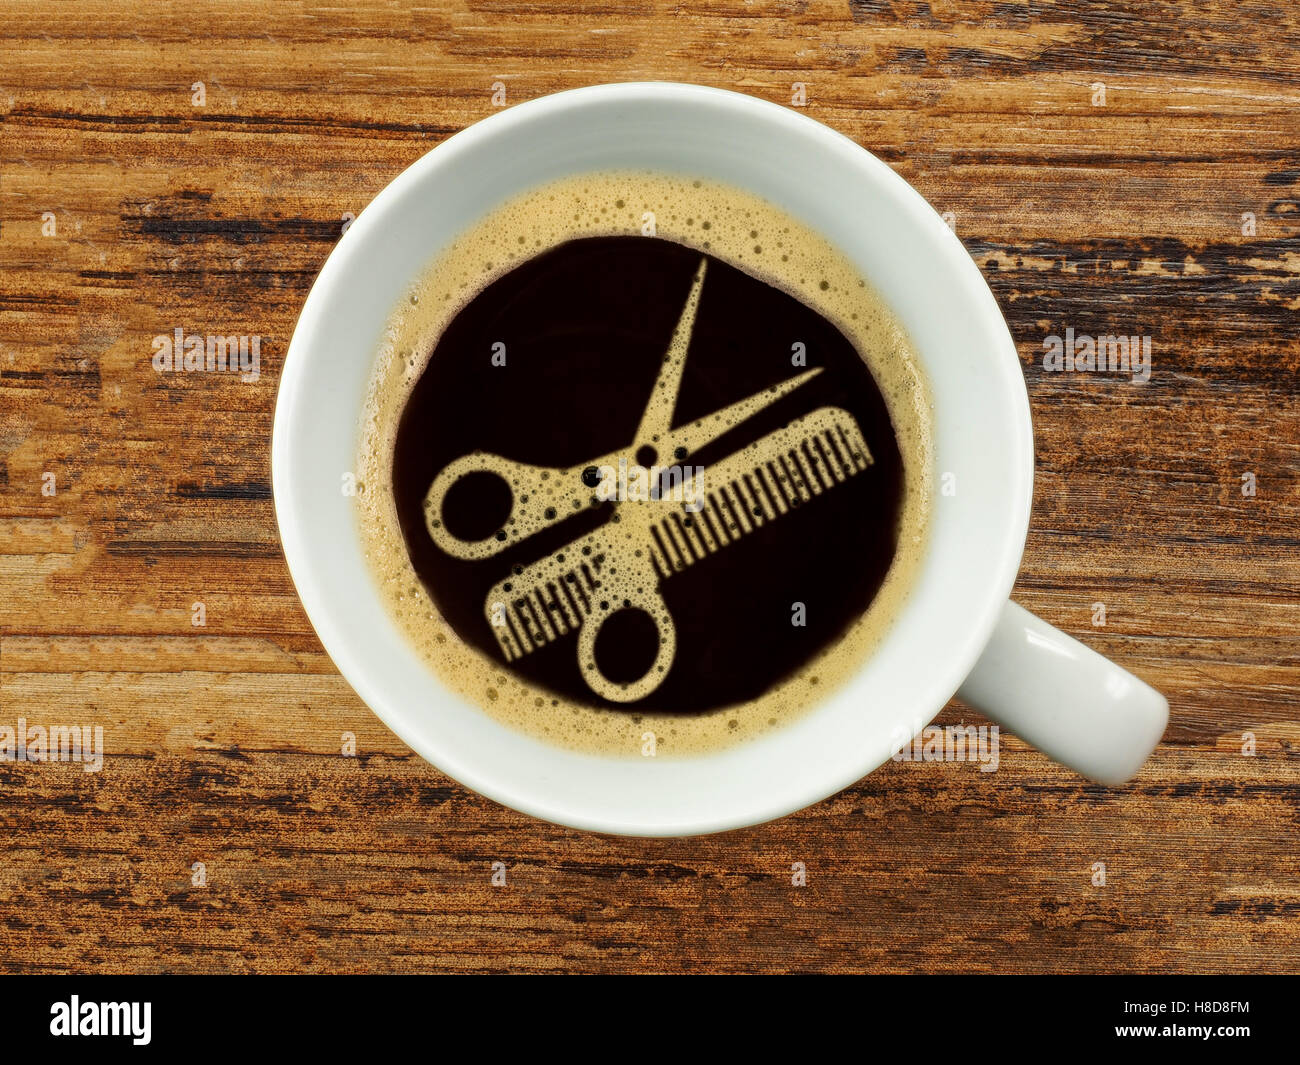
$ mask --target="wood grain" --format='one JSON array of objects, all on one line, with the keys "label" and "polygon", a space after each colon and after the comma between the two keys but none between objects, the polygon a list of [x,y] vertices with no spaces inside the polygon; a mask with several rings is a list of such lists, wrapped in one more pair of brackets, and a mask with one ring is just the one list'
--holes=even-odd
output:
[{"label": "wood grain", "polygon": [[[0,763],[0,967],[9,971],[1294,971],[1300,963],[1300,551],[1300,334],[1300,16],[1293,4],[1119,0],[600,3],[55,5],[9,2],[0,26],[0,722],[102,724],[109,756],[98,775],[74,765]],[[873,150],[946,212],[1002,305],[1020,348],[1035,421],[1037,465],[1033,521],[1017,595],[1027,607],[1131,667],[1170,696],[1173,720],[1163,747],[1131,785],[1092,787],[1010,737],[994,774],[968,764],[892,763],[827,802],[771,825],[699,840],[608,839],[541,824],[474,796],[414,756],[369,713],[326,659],[298,603],[280,552],[270,496],[268,446],[278,369],[303,299],[343,225],[403,168],[453,132],[491,113],[494,81],[512,103],[582,84],[676,79],[735,89],[788,105],[795,81],[807,85],[807,112]],[[262,377],[255,384],[152,372],[150,337],[176,329],[262,335]],[[1042,338],[1065,330],[1151,334],[1156,368],[1148,385],[1041,370]],[[356,734],[359,757],[340,758],[341,733]],[[807,864],[808,886],[791,886],[793,862]],[[509,868],[506,888],[489,883],[495,861]],[[191,626],[193,603],[205,603],[207,627]],[[1092,626],[1093,602],[1106,603],[1106,627]],[[975,719],[956,702],[942,720]]]}]

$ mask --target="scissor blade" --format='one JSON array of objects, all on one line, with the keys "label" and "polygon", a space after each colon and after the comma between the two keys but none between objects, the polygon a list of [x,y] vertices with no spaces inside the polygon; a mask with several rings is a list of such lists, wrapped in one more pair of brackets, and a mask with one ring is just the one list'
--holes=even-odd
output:
[{"label": "scissor blade", "polygon": [[667,441],[660,446],[661,451],[670,453],[677,448],[683,447],[689,452],[694,452],[716,439],[737,425],[758,413],[820,373],[823,369],[819,366],[748,397],[672,431]]},{"label": "scissor blade", "polygon": [[638,447],[664,437],[670,428],[676,407],[687,353],[692,333],[708,259],[702,259],[694,277],[688,297],[675,329],[634,439],[634,446]]}]

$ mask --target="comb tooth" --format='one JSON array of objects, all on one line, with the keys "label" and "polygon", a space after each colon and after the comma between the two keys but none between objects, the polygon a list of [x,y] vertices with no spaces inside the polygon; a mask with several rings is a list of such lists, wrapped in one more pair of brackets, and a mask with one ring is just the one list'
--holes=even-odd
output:
[{"label": "comb tooth", "polygon": [[807,468],[805,459],[798,443],[788,451],[792,460],[798,467],[800,473],[813,496],[821,494],[823,489],[814,474]]},{"label": "comb tooth", "polygon": [[529,590],[527,597],[531,611],[541,628],[546,643],[553,642],[558,636],[551,624],[542,597],[538,588],[535,586]]},{"label": "comb tooth", "polygon": [[722,546],[727,546],[736,538],[732,526],[732,522],[720,505],[716,491],[710,493],[706,500],[704,513],[711,515],[710,526],[715,532]]},{"label": "comb tooth", "polygon": [[815,493],[820,494],[824,490],[824,486],[815,464],[811,459],[806,444],[806,440],[799,440],[792,446],[792,451],[796,456],[799,463]]},{"label": "comb tooth", "polygon": [[520,656],[526,655],[532,649],[525,635],[521,632],[513,603],[507,601],[504,613],[506,621],[506,626],[509,630],[514,642],[518,647]]},{"label": "comb tooth", "polygon": [[743,517],[743,508],[738,508],[737,504],[729,490],[729,485],[724,484],[717,490],[726,508],[726,513],[731,520],[729,530],[738,539],[749,532],[749,528]]},{"label": "comb tooth", "polygon": [[663,523],[684,544],[688,553],[687,561],[688,565],[705,556],[693,542],[689,533],[680,516],[675,512],[670,515],[668,520]]},{"label": "comb tooth", "polygon": [[527,599],[522,597],[515,602],[515,612],[521,630],[533,651],[545,645],[544,633],[541,632],[536,620],[532,615],[531,607]]},{"label": "comb tooth", "polygon": [[702,546],[704,556],[715,553],[718,548],[709,531],[699,516],[694,516],[690,527]]},{"label": "comb tooth", "polygon": [[544,585],[536,584],[528,591],[528,597],[535,613],[544,629],[548,642],[555,640],[563,633],[555,626],[546,602]]},{"label": "comb tooth", "polygon": [[547,617],[558,635],[563,635],[571,629],[571,623],[563,604],[558,595],[555,584],[548,580],[543,587],[539,586],[538,593]]},{"label": "comb tooth", "polygon": [[854,443],[848,437],[842,425],[836,423],[835,428],[849,455],[855,469],[859,471],[865,469],[868,465]]},{"label": "comb tooth", "polygon": [[567,624],[572,628],[580,626],[583,616],[572,609],[571,601],[564,589],[564,584],[562,576],[557,583],[547,585],[552,593],[553,599],[561,611]]},{"label": "comb tooth", "polygon": [[672,566],[665,552],[659,535],[652,525],[651,530],[650,555],[652,563],[661,577],[667,577],[672,571]]},{"label": "comb tooth", "polygon": [[670,574],[666,564],[661,558],[657,547],[651,549],[651,558],[652,566],[657,576],[661,579],[666,579]]},{"label": "comb tooth", "polygon": [[836,424],[828,429],[828,432],[833,433],[834,437],[838,446],[842,452],[846,466],[852,469],[856,469],[856,464],[854,461],[853,450],[848,439],[840,425]]},{"label": "comb tooth", "polygon": [[834,486],[834,479],[824,467],[822,458],[814,446],[812,438],[806,438],[800,445],[802,456],[806,459],[814,477],[819,483],[823,491]]},{"label": "comb tooth", "polygon": [[764,499],[764,505],[775,520],[786,512],[783,500],[780,499],[779,494],[773,490],[766,473],[765,467],[761,465],[754,469],[753,474],[754,480],[758,486],[758,490]]},{"label": "comb tooth", "polygon": [[[672,530],[686,547],[690,554],[690,562],[697,562],[705,556],[706,552],[701,550],[690,535],[690,530],[681,519],[681,515],[674,511],[667,516],[672,525]],[[690,524],[695,525],[694,520]]]},{"label": "comb tooth", "polygon": [[874,460],[860,430],[856,425],[852,425],[853,434],[860,447],[860,451],[863,461],[863,469],[867,468],[873,464]]},{"label": "comb tooth", "polygon": [[842,472],[826,445],[823,432],[810,437],[808,441],[809,449],[820,464],[819,468],[829,487],[833,487],[844,479]]},{"label": "comb tooth", "polygon": [[731,512],[735,517],[740,529],[740,536],[748,533],[753,529],[743,502],[739,500],[736,487],[734,481],[719,488]]},{"label": "comb tooth", "polygon": [[552,642],[556,636],[546,617],[545,611],[535,587],[526,594],[530,615],[540,630],[543,645]]},{"label": "comb tooth", "polygon": [[707,499],[694,517],[706,527],[712,540],[716,545],[715,550],[721,550],[727,543],[721,530],[715,527],[714,522],[706,509]]},{"label": "comb tooth", "polygon": [[763,512],[764,520],[775,520],[781,515],[773,503],[766,487],[763,483],[761,475],[761,467],[754,467],[752,471],[744,475],[746,484],[755,500],[757,505]]},{"label": "comb tooth", "polygon": [[822,437],[823,445],[836,456],[847,475],[851,477],[867,467],[861,464],[862,455],[853,440],[853,434],[845,433],[842,425],[836,423],[823,430]]},{"label": "comb tooth", "polygon": [[516,657],[521,657],[528,652],[528,647],[518,631],[514,620],[509,610],[505,610],[506,625],[512,637],[513,647]]},{"label": "comb tooth", "polygon": [[791,505],[790,499],[782,480],[782,475],[772,461],[768,461],[765,466],[768,478],[772,487],[774,499],[777,503],[781,513],[787,513]]},{"label": "comb tooth", "polygon": [[572,571],[568,571],[559,577],[559,587],[566,598],[573,617],[575,618],[574,627],[580,627],[585,613],[575,597],[569,584],[576,581]]},{"label": "comb tooth", "polygon": [[803,480],[801,475],[791,468],[791,463],[788,463],[785,455],[780,455],[777,459],[786,475],[791,489],[799,503],[805,502],[811,498],[811,494]]},{"label": "comb tooth", "polygon": [[758,527],[760,522],[753,512],[754,509],[749,500],[739,477],[730,481],[727,486],[745,532],[749,533]]},{"label": "comb tooth", "polygon": [[755,491],[749,473],[742,473],[733,482],[739,497],[754,528],[758,528],[767,523],[770,519],[763,501]]},{"label": "comb tooth", "polygon": [[757,477],[757,469],[743,474],[741,480],[754,504],[754,513],[761,525],[775,519],[776,515],[771,508],[763,490],[756,485]]},{"label": "comb tooth", "polygon": [[672,540],[668,536],[668,529],[661,529],[656,525],[650,525],[650,536],[654,538],[655,544],[659,544],[659,549],[663,554],[664,561],[667,565],[669,573],[676,573],[680,568],[676,551],[672,549]]},{"label": "comb tooth", "polygon": [[750,531],[748,523],[744,517],[743,508],[738,506],[731,493],[728,485],[722,485],[718,490],[720,497],[727,508],[727,512],[732,520],[731,528],[738,539]]},{"label": "comb tooth", "polygon": [[718,485],[714,492],[718,500],[718,505],[722,510],[724,518],[727,519],[727,531],[731,536],[732,540],[739,540],[749,529],[743,528],[736,514],[736,503],[732,502],[731,493],[727,492],[727,485]]},{"label": "comb tooth", "polygon": [[684,550],[674,530],[670,521],[665,520],[657,526],[662,532],[665,543],[671,546],[675,561],[676,569],[686,569],[693,560],[688,550]]},{"label": "comb tooth", "polygon": [[766,496],[766,491],[760,487],[761,483],[758,476],[759,470],[756,468],[750,472],[743,474],[741,480],[754,503],[755,511],[764,523],[775,519],[777,515]]},{"label": "comb tooth", "polygon": [[821,493],[820,485],[807,466],[797,444],[788,452],[793,467],[797,469],[798,474],[803,483],[805,492],[809,499]]},{"label": "comb tooth", "polygon": [[677,559],[676,551],[670,550],[668,546],[670,542],[667,529],[661,529],[656,525],[650,525],[650,536],[654,538],[655,546],[659,546],[659,553],[663,555],[663,561],[668,573],[674,573],[683,568]]},{"label": "comb tooth", "polygon": [[580,598],[580,602],[576,603],[583,617],[591,611],[591,601],[582,585],[578,570],[570,570],[564,577],[567,584],[571,585],[571,589],[567,589],[572,599],[574,592]]},{"label": "comb tooth", "polygon": [[755,514],[756,504],[752,499],[748,487],[744,482],[744,475],[740,475],[729,484],[737,500],[739,508],[747,523],[750,530],[757,528],[765,521],[765,515],[761,513]]},{"label": "comb tooth", "polygon": [[686,516],[681,519],[684,525],[689,523],[688,527],[693,531],[696,538],[702,546],[705,555],[714,553],[718,550],[718,546],[711,532],[703,520],[702,514],[693,512],[684,512]]},{"label": "comb tooth", "polygon": [[525,654],[542,646],[543,642],[539,640],[535,634],[529,616],[524,612],[528,601],[522,596],[511,601],[510,608],[517,626],[518,632],[522,634],[521,643]]},{"label": "comb tooth", "polygon": [[[517,637],[509,627],[509,613],[505,606],[494,602],[489,607],[489,620],[498,643],[506,657],[508,662],[519,656],[519,649],[517,645]],[[500,605],[500,624],[497,623],[497,613],[498,605]]]},{"label": "comb tooth", "polygon": [[793,477],[792,478],[784,459],[778,454],[772,461],[776,470],[778,483],[792,508],[798,505],[802,500]]},{"label": "comb tooth", "polygon": [[827,428],[822,435],[825,445],[833,457],[833,464],[840,481],[844,480],[855,472],[841,451],[836,441],[833,429]]},{"label": "comb tooth", "polygon": [[830,457],[829,452],[822,440],[823,434],[819,434],[809,439],[808,445],[810,450],[819,462],[823,477],[827,480],[828,486],[832,486],[843,481],[844,477],[836,462]]}]

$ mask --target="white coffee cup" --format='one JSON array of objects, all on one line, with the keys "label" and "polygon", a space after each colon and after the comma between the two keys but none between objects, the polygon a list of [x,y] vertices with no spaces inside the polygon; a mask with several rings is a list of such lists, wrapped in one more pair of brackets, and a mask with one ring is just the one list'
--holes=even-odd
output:
[{"label": "white coffee cup", "polygon": [[[739,94],[684,84],[633,82],[574,90],[513,106],[455,135],[399,175],[356,219],[327,260],[306,302],[283,365],[272,446],[274,500],[286,557],[302,602],[327,652],[363,700],[415,751],[463,784],[510,807],[565,825],[612,833],[671,836],[731,829],[778,817],[828,797],[883,764],[955,694],[1056,759],[1100,783],[1117,784],[1135,774],[1162,736],[1169,715],[1166,699],[1132,675],[1009,601],[1029,522],[1034,458],[1028,399],[1017,352],[991,292],[959,240],[915,190],[865,149],[801,113]],[[909,332],[930,383],[934,401],[935,472],[956,491],[935,496],[928,549],[905,607],[856,676],[811,711],[774,732],[707,756],[603,757],[563,749],[506,726],[445,688],[390,618],[363,556],[354,501],[340,489],[357,456],[362,402],[385,325],[401,294],[450,240],[512,195],[575,173],[637,168],[718,180],[762,196],[830,238],[882,295]]]}]

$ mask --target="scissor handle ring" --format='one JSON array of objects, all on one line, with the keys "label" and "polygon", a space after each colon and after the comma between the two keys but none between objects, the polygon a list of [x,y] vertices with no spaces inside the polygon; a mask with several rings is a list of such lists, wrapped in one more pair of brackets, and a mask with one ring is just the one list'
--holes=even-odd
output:
[{"label": "scissor handle ring", "polygon": [[[588,618],[580,628],[578,640],[578,662],[581,673],[593,692],[615,702],[632,702],[653,692],[664,679],[675,657],[676,635],[672,618],[661,596],[649,593]],[[602,674],[596,662],[594,650],[597,636],[604,624],[615,614],[625,609],[641,609],[650,616],[657,630],[659,642],[657,655],[641,678],[625,683],[612,682]]]}]

